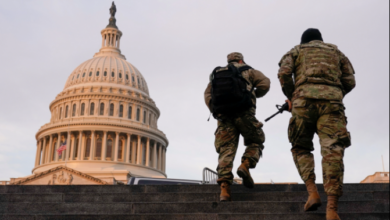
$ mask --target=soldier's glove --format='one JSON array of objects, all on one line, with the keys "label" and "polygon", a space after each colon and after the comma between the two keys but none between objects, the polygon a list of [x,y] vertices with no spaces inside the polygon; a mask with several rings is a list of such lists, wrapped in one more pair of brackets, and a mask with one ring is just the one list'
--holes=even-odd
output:
[{"label": "soldier's glove", "polygon": [[289,107],[288,111],[291,112],[292,110],[292,102],[290,100],[286,100],[286,103],[288,103]]}]

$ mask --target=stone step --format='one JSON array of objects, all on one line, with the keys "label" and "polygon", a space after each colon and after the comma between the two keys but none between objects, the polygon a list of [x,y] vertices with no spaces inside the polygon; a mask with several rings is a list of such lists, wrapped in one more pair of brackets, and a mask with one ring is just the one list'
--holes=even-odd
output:
[{"label": "stone step", "polygon": [[[9,186],[0,186],[0,194],[11,193],[35,193],[39,194],[56,193],[168,193],[174,192],[181,193],[179,192],[194,193],[214,193],[219,191],[219,186],[215,185],[174,185],[144,186],[139,185],[137,186],[120,185],[112,186],[88,186],[84,185],[72,186],[48,186],[44,185],[40,186]],[[306,191],[306,186],[301,184],[299,185],[256,185],[254,189],[248,189],[240,185],[236,185],[232,186],[232,191],[236,193],[246,193],[275,191],[282,192],[291,192]],[[389,184],[344,184],[344,192],[355,191],[385,191],[389,192],[390,190]],[[318,185],[319,191],[322,192],[324,191],[323,185]]]},{"label": "stone step", "polygon": [[[0,215],[0,220],[119,220],[117,219],[126,220],[199,220],[325,220],[325,214],[304,214],[292,214],[288,215],[272,214],[170,214],[148,215],[4,215]],[[361,213],[345,214],[341,213],[339,217],[343,220],[389,220],[389,213],[371,213],[373,214]]]},{"label": "stone step", "polygon": [[[69,203],[88,203],[103,202],[107,203],[134,202],[174,202],[178,203],[183,202],[219,202],[219,193],[62,193],[40,194],[29,194],[0,194],[0,203],[29,203],[33,202],[44,203],[60,203],[64,202]],[[264,201],[273,202],[305,202],[308,194],[305,192],[257,192],[255,193],[233,193],[231,198],[235,201]],[[389,192],[347,192],[340,199],[340,201],[360,201],[383,200],[389,200]],[[327,196],[323,191],[321,194],[322,201],[326,202]]]},{"label": "stone step", "polygon": [[[103,214],[107,215],[114,214],[179,214],[200,213],[209,214],[213,213],[217,214],[246,214],[250,213],[257,214],[295,214],[304,213],[303,208],[305,202],[232,202],[228,203],[210,202],[180,203],[40,203],[0,203],[0,214],[67,214],[71,215],[86,214]],[[389,200],[374,200],[376,201],[350,202],[340,202],[339,207],[340,213],[389,213]],[[325,213],[325,204],[315,213]]]}]

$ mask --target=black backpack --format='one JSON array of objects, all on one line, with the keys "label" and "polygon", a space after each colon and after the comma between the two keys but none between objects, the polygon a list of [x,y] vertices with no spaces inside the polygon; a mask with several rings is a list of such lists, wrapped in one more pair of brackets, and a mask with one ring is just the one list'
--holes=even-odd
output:
[{"label": "black backpack", "polygon": [[253,68],[249,66],[245,66],[238,68],[233,65],[234,64],[229,64],[226,70],[219,70],[227,67],[219,67],[215,68],[211,76],[212,90],[211,89],[212,99],[212,104],[213,108],[212,110],[214,118],[216,118],[218,114],[233,115],[240,112],[247,110],[252,107],[254,107],[252,100],[252,96],[253,88],[249,91],[247,90],[247,86],[250,83],[242,76],[242,72]]}]

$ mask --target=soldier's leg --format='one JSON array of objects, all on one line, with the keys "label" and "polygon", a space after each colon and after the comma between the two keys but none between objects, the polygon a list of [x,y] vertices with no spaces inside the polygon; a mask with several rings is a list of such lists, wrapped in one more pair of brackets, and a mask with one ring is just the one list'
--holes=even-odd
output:
[{"label": "soldier's leg", "polygon": [[292,149],[291,150],[295,164],[301,177],[304,182],[311,180],[316,181],[316,176],[314,172],[315,166],[314,157],[311,152],[314,151],[314,146],[312,141],[316,130],[316,126],[318,117],[316,113],[316,106],[307,101],[303,99],[294,100],[292,112],[292,117],[289,123],[288,134],[289,140],[292,145]]},{"label": "soldier's leg", "polygon": [[315,185],[316,176],[314,171],[315,167],[314,157],[311,152],[314,150],[312,140],[316,131],[316,127],[318,116],[316,111],[317,107],[316,101],[308,101],[304,99],[299,99],[294,101],[293,105],[292,116],[289,126],[289,139],[292,144],[292,152],[295,164],[302,179],[305,183],[309,196],[304,208],[305,211],[315,211],[322,205],[320,198],[316,184]]},{"label": "soldier's leg", "polygon": [[265,135],[262,129],[263,125],[261,122],[259,122],[251,111],[249,111],[237,118],[235,122],[238,129],[241,134],[244,138],[244,144],[246,147],[244,154],[242,157],[242,163],[247,159],[249,160],[249,168],[255,168],[259,160],[262,155],[263,149],[264,149]]},{"label": "soldier's leg", "polygon": [[323,104],[323,105],[320,109],[324,111],[320,113],[322,115],[318,121],[317,128],[318,126],[318,132],[322,149],[321,154],[322,152],[323,159],[322,163],[323,169],[324,189],[328,196],[328,200],[326,214],[327,212],[326,218],[330,220],[335,220],[340,219],[338,215],[338,204],[339,198],[343,193],[344,164],[343,160],[345,148],[349,147],[351,144],[350,135],[346,127],[347,123],[344,111],[344,106],[340,103],[335,103],[330,101]]},{"label": "soldier's leg", "polygon": [[236,153],[239,140],[239,135],[238,131],[235,126],[231,120],[224,120],[223,122],[219,121],[218,123],[218,127],[215,134],[215,145],[217,153],[219,153],[218,165],[217,170],[218,174],[218,178],[217,182],[220,184],[226,182],[231,185],[233,182],[234,175],[232,174],[233,163]]},{"label": "soldier's leg", "polygon": [[244,143],[246,147],[245,152],[242,158],[242,163],[238,169],[237,174],[241,177],[243,181],[243,185],[248,188],[254,188],[254,182],[249,171],[250,168],[255,168],[262,154],[264,147],[263,143],[265,142],[265,137],[264,133],[262,129],[263,124],[256,119],[254,115],[254,108],[253,111],[248,111],[240,115],[240,117],[236,118],[235,122],[239,132],[243,135],[244,139]]},{"label": "soldier's leg", "polygon": [[326,192],[328,196],[336,196],[338,197],[342,196],[343,192],[344,162],[343,161],[345,148],[349,147],[351,144],[350,135],[347,129],[347,123],[344,111],[344,108],[342,104],[329,102],[324,105],[322,115],[319,119],[317,125],[318,133],[322,150],[321,151],[323,158],[322,164],[323,168],[323,175],[325,192]]}]

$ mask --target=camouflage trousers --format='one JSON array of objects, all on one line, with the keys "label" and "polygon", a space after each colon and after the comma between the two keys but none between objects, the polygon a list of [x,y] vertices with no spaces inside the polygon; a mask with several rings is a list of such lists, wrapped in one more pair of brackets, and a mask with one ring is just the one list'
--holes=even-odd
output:
[{"label": "camouflage trousers", "polygon": [[314,172],[315,164],[313,154],[311,153],[314,149],[312,140],[316,132],[320,139],[322,159],[323,177],[325,191],[327,195],[338,196],[342,196],[343,192],[344,164],[343,160],[345,149],[351,145],[351,141],[350,134],[347,130],[347,119],[344,112],[345,109],[341,101],[335,101],[308,99],[300,99],[294,100],[293,104],[292,117],[289,126],[289,139],[292,144],[292,152],[295,164],[302,179],[305,182],[310,179],[316,180],[316,176]]},{"label": "camouflage trousers", "polygon": [[242,157],[242,161],[249,158],[250,164],[250,168],[255,168],[262,154],[264,148],[265,136],[262,129],[263,124],[255,118],[255,110],[251,109],[233,117],[221,116],[218,122],[218,127],[215,133],[215,145],[217,153],[219,153],[219,157],[217,170],[218,174],[218,183],[227,182],[232,185],[234,176],[232,172],[233,166],[233,162],[235,158],[238,146],[240,134],[244,137],[244,144],[246,147],[245,153]]}]

